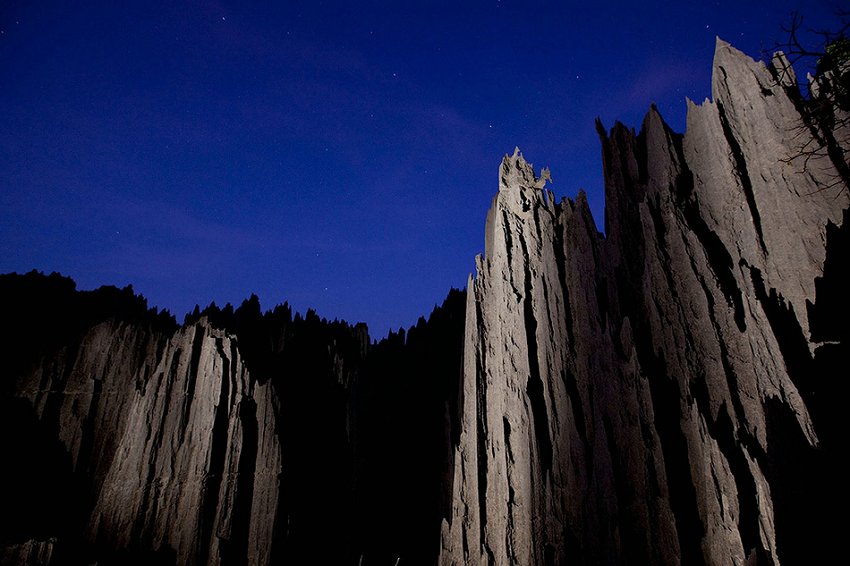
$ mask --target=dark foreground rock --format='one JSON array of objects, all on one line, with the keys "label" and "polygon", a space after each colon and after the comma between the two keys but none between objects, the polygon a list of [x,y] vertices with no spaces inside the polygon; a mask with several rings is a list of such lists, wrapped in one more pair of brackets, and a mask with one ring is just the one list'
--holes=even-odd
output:
[{"label": "dark foreground rock", "polygon": [[412,328],[372,345],[364,326],[320,319],[314,312],[295,316],[286,304],[263,314],[256,296],[236,308],[212,306],[189,315],[181,327],[168,314],[151,310],[130,288],[79,292],[68,278],[32,274],[0,276],[0,306],[10,333],[0,353],[12,362],[0,395],[0,449],[7,464],[0,487],[0,562],[44,564],[169,564],[318,563],[342,564],[394,562],[401,555],[410,563],[435,563],[438,551],[450,431],[444,428],[460,375],[464,293],[452,290],[444,304]]}]

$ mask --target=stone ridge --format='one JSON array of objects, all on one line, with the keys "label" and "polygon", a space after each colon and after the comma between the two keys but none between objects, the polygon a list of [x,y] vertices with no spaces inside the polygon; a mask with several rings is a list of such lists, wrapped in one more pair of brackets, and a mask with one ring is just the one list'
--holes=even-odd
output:
[{"label": "stone ridge", "polygon": [[13,465],[0,484],[0,563],[75,564],[83,563],[244,564],[303,563],[319,557],[329,564],[378,563],[403,556],[431,564],[437,560],[440,518],[447,514],[443,495],[452,430],[446,415],[455,413],[466,293],[452,289],[443,305],[408,330],[371,345],[365,326],[321,319],[311,310],[304,317],[283,304],[263,314],[256,295],[234,307],[197,309],[179,328],[170,317],[151,311],[130,289],[78,292],[70,278],[33,274],[0,276],[0,297],[7,326],[16,330],[14,340],[0,343],[0,353],[10,361],[0,389],[0,453]]},{"label": "stone ridge", "polygon": [[[829,563],[845,553],[839,515],[846,490],[843,462],[850,337],[847,330],[850,251],[850,170],[844,157],[850,146],[846,121],[812,120],[812,104],[841,116],[827,75],[812,79],[814,100],[803,100],[781,53],[769,68],[717,40],[710,102],[688,104],[687,133],[674,134],[652,106],[638,134],[619,123],[609,130],[597,124],[602,147],[606,197],[605,236],[597,231],[585,194],[555,202],[546,168],[538,175],[518,149],[501,161],[498,187],[485,226],[485,254],[476,258],[477,275],[413,327],[371,344],[365,326],[294,314],[286,304],[264,313],[255,295],[238,307],[198,309],[181,326],[128,288],[79,292],[67,277],[0,275],[0,307],[8,333],[0,345],[5,370],[0,385],[0,451],[7,465],[0,486],[0,564],[501,564],[770,564]],[[824,150],[800,160],[803,147]]]},{"label": "stone ridge", "polygon": [[823,520],[838,484],[833,413],[818,401],[820,392],[835,391],[847,345],[829,363],[820,344],[810,338],[808,312],[824,279],[828,226],[839,226],[848,204],[848,187],[833,182],[839,172],[828,157],[804,163],[793,156],[817,133],[804,125],[794,78],[754,61],[718,38],[715,52],[711,101],[689,106],[685,137],[673,133],[653,106],[638,134],[618,123],[608,132],[598,124],[603,150],[606,198],[605,237],[597,232],[583,195],[556,203],[519,151],[502,159],[498,192],[487,217],[485,256],[476,259],[477,274],[468,287],[459,438],[456,444],[451,514],[442,524],[441,564],[776,564],[824,556],[841,536]]},{"label": "stone ridge", "polygon": [[269,560],[272,524],[264,518],[274,516],[278,500],[277,476],[282,455],[275,437],[274,399],[269,386],[251,381],[232,338],[202,322],[179,329],[171,338],[158,336],[126,323],[104,321],[85,334],[73,356],[59,356],[17,383],[17,397],[31,402],[36,420],[56,423],[59,440],[69,453],[71,470],[86,470],[95,487],[86,534],[104,547],[165,549],[178,564],[195,564],[226,561],[227,550],[243,556],[248,552],[263,564]]}]

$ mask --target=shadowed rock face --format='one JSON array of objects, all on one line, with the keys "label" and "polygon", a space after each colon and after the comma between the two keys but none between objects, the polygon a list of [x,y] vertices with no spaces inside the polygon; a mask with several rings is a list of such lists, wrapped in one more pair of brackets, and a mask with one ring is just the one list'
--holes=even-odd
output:
[{"label": "shadowed rock face", "polygon": [[401,555],[410,563],[434,564],[439,548],[439,527],[448,503],[442,500],[450,447],[447,413],[452,410],[460,374],[464,293],[452,290],[444,305],[410,329],[370,346],[365,326],[325,321],[312,312],[303,317],[283,305],[263,314],[255,296],[236,309],[212,307],[191,314],[179,328],[171,317],[151,310],[128,288],[79,293],[69,278],[33,274],[0,276],[0,306],[14,335],[0,347],[16,369],[4,378],[0,407],[0,452],[15,465],[0,486],[0,559],[1,563],[102,564],[252,564],[321,562],[330,564],[393,563]]},{"label": "shadowed rock face", "polygon": [[[236,545],[238,558],[249,552],[263,560],[269,559],[273,521],[249,521],[250,517],[275,515],[282,455],[275,434],[275,400],[270,387],[258,384],[249,376],[233,339],[203,322],[181,328],[159,329],[148,321],[130,322],[117,313],[108,319],[72,329],[58,349],[32,361],[31,368],[16,381],[13,398],[3,397],[4,408],[27,402],[28,420],[17,423],[30,444],[20,457],[24,466],[31,465],[27,458],[49,446],[59,457],[55,475],[70,491],[56,508],[49,502],[37,512],[57,521],[31,534],[51,537],[56,543],[55,561],[75,563],[89,555],[118,563],[129,557],[183,563],[203,563],[224,558]],[[42,488],[24,477],[21,484],[2,487],[18,500]],[[61,328],[75,319],[54,313],[54,323]],[[26,299],[46,299],[33,295],[16,297],[22,310],[28,306]],[[68,295],[68,303],[79,302],[79,295]],[[100,552],[89,554],[88,545],[97,546]],[[48,326],[43,331],[48,338],[54,330]]]},{"label": "shadowed rock face", "polygon": [[689,106],[686,136],[672,133],[653,107],[638,135],[617,123],[609,133],[601,127],[606,193],[606,237],[597,234],[583,194],[556,204],[518,150],[501,162],[499,191],[488,214],[485,256],[477,258],[477,276],[469,281],[462,388],[461,433],[455,451],[452,517],[443,523],[442,564],[677,564],[795,563],[826,555],[839,538],[823,517],[840,488],[836,457],[841,442],[835,435],[837,405],[822,400],[844,389],[841,359],[846,361],[846,316],[810,324],[807,310],[819,313],[821,299],[841,310],[839,254],[847,260],[842,214],[848,205],[848,188],[832,182],[839,173],[828,157],[806,164],[791,158],[809,134],[787,89],[777,83],[775,73],[718,40],[714,64],[713,101]]},{"label": "shadowed rock face", "polygon": [[[35,274],[0,276],[0,306],[9,335],[0,345],[7,369],[0,384],[0,453],[11,463],[0,483],[0,562],[48,564],[436,564],[800,564],[832,560],[842,534],[829,515],[846,494],[837,457],[845,450],[841,409],[847,396],[849,213],[844,156],[847,135],[804,122],[805,106],[781,56],[769,70],[719,40],[715,57],[712,102],[689,106],[686,135],[674,134],[652,107],[638,135],[618,123],[609,132],[600,126],[606,189],[605,237],[597,231],[584,195],[555,202],[545,169],[539,176],[518,151],[502,160],[498,193],[486,218],[485,249],[466,293],[452,290],[442,306],[409,330],[371,344],[365,327],[295,314],[285,304],[263,314],[255,296],[236,309],[212,307],[190,314],[181,326],[126,288],[79,293],[70,279]],[[810,139],[829,147],[823,158],[794,158]]]}]

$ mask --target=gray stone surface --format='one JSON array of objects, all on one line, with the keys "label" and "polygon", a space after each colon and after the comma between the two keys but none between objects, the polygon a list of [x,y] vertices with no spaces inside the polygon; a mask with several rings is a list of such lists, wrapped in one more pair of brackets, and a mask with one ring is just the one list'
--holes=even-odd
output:
[{"label": "gray stone surface", "polygon": [[[443,522],[441,560],[442,564],[715,564],[780,563],[776,521],[789,525],[788,510],[778,519],[782,472],[775,463],[787,439],[770,435],[777,426],[768,411],[778,402],[808,446],[816,450],[820,443],[805,397],[803,376],[792,374],[817,345],[808,341],[807,303],[815,302],[815,279],[823,274],[827,223],[839,224],[849,196],[844,185],[830,186],[837,173],[830,159],[791,159],[810,135],[792,98],[793,76],[777,74],[718,39],[713,70],[712,101],[689,105],[685,139],[671,132],[654,108],[647,114],[640,136],[618,123],[609,133],[601,127],[606,194],[605,237],[596,231],[584,195],[556,203],[518,150],[503,159],[499,172],[499,189],[487,217],[485,256],[477,258],[477,276],[469,279],[460,440],[456,445],[451,515]],[[807,347],[794,351],[791,337],[800,337]]]},{"label": "gray stone surface", "polygon": [[[282,466],[280,445],[275,436],[275,415],[270,387],[249,379],[234,339],[202,322],[181,329],[168,340],[135,325],[105,322],[88,331],[75,350],[51,357],[18,386],[18,395],[29,399],[42,419],[48,410],[55,411],[60,438],[71,457],[74,470],[89,464],[94,503],[85,536],[112,549],[141,548],[173,551],[178,564],[220,563],[229,544],[242,545],[240,562],[268,564],[279,491],[277,477]],[[251,482],[240,476],[250,472]]]},{"label": "gray stone surface", "polygon": [[[804,123],[805,108],[781,54],[768,69],[718,39],[710,101],[688,105],[687,133],[675,135],[652,107],[639,134],[618,123],[609,131],[599,124],[606,192],[605,235],[597,231],[584,194],[555,203],[546,168],[538,175],[518,149],[500,163],[498,186],[485,226],[485,251],[468,283],[462,356],[459,361],[462,294],[454,291],[434,319],[372,347],[365,327],[295,316],[284,306],[262,315],[255,296],[236,311],[211,308],[180,328],[124,311],[133,323],[85,312],[99,301],[64,304],[76,297],[72,281],[33,320],[23,308],[12,392],[0,399],[46,456],[35,457],[21,444],[1,439],[38,465],[56,463],[55,479],[84,491],[62,508],[79,526],[29,518],[33,531],[0,539],[0,562],[53,563],[95,556],[182,564],[359,563],[431,563],[438,550],[440,564],[761,564],[818,563],[842,535],[828,529],[830,499],[843,504],[837,455],[847,452],[841,431],[848,355],[846,288],[848,191],[834,147],[848,148],[846,131]],[[127,290],[101,293],[108,302],[145,303]],[[50,316],[61,322],[42,345],[32,338]],[[833,150],[800,160],[801,149],[831,143]],[[405,537],[404,527],[434,528],[421,537]],[[421,454],[443,459],[430,469]]]}]

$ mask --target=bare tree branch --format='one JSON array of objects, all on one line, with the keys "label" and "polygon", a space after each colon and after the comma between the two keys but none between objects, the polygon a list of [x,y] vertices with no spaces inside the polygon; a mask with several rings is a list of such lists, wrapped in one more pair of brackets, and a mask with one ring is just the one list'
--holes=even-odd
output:
[{"label": "bare tree branch", "polygon": [[[811,175],[810,166],[817,160],[827,159],[833,166],[835,173],[827,182],[820,187],[820,191],[840,187],[844,190],[850,190],[850,163],[846,148],[850,148],[850,37],[850,11],[844,10],[837,12],[838,27],[833,30],[817,30],[804,28],[804,17],[798,12],[792,12],[789,25],[781,27],[786,36],[785,42],[776,42],[775,49],[783,52],[784,57],[773,55],[771,66],[777,84],[786,89],[801,115],[802,123],[791,133],[791,140],[799,140],[799,144],[791,155],[780,159],[783,163],[802,163],[802,171]],[[803,66],[807,72],[807,97],[802,96],[795,76],[794,65]]]}]

